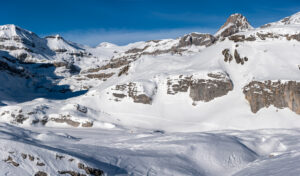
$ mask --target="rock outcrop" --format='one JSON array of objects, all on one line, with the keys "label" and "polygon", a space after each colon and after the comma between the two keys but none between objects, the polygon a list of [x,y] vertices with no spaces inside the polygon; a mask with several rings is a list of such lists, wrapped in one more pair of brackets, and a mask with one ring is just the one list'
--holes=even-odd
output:
[{"label": "rock outcrop", "polygon": [[167,81],[167,87],[168,85],[167,94],[169,94],[174,95],[178,93],[179,92],[187,92],[191,84],[192,78],[192,76],[185,76],[181,75],[177,78],[169,78]]},{"label": "rock outcrop", "polygon": [[52,121],[58,123],[66,123],[66,124],[71,126],[74,127],[79,127],[81,125],[83,127],[91,127],[93,126],[93,122],[91,121],[86,121],[84,122],[78,121],[74,119],[73,120],[71,115],[61,115],[61,113],[59,117],[52,117],[48,119],[48,121]]},{"label": "rock outcrop", "polygon": [[228,39],[233,41],[236,42],[253,41],[256,41],[256,37],[253,35],[251,35],[247,37],[245,35],[241,35],[235,34],[237,35],[233,35],[229,37],[228,38]]},{"label": "rock outcrop", "polygon": [[87,74],[86,77],[91,79],[95,79],[104,80],[104,81],[108,78],[109,78],[115,74],[113,73],[99,73],[97,74]]},{"label": "rock outcrop", "polygon": [[300,82],[292,81],[285,82],[277,81],[267,81],[263,82],[257,81],[252,81],[247,85],[245,86],[243,91],[245,95],[245,97],[248,101],[250,105],[252,113],[253,112],[254,113],[258,112],[261,108],[268,107],[271,105],[281,109],[284,108],[288,108],[295,112],[295,113],[300,114]]},{"label": "rock outcrop", "polygon": [[154,86],[153,90],[150,96],[144,89],[142,83],[139,83],[131,82],[127,84],[117,85],[113,88],[110,90],[112,90],[112,94],[114,98],[115,101],[121,101],[123,98],[128,97],[132,99],[134,103],[151,104],[152,102],[152,96],[156,93],[156,89]]},{"label": "rock outcrop", "polygon": [[184,47],[193,45],[198,46],[205,46],[207,47],[213,44],[216,40],[216,38],[210,34],[195,33],[191,33],[186,35],[181,38],[180,38],[178,46],[180,49],[180,47]]},{"label": "rock outcrop", "polygon": [[220,97],[226,95],[229,91],[233,90],[233,86],[232,82],[228,76],[226,74],[222,73],[210,73],[206,76],[210,77],[205,79],[193,78],[193,76],[189,76],[183,77],[182,75],[178,77],[180,78],[174,79],[169,79],[167,83],[168,87],[168,89],[167,93],[173,95],[178,93],[179,92],[186,92],[190,91],[189,94],[190,98],[194,101],[201,101],[208,102],[218,97]]},{"label": "rock outcrop", "polygon": [[78,164],[78,168],[83,170],[87,173],[86,174],[94,175],[95,176],[100,176],[104,175],[104,172],[102,170],[95,168],[94,168],[87,166],[83,165],[85,164],[79,163]]},{"label": "rock outcrop", "polygon": [[39,172],[36,172],[34,176],[48,176],[48,174],[47,173],[42,171],[37,171]]},{"label": "rock outcrop", "polygon": [[247,36],[238,34],[229,36],[228,39],[235,42],[250,42],[258,40],[276,39],[285,39],[289,41],[292,40],[300,41],[300,35],[299,33],[291,34],[282,34],[267,32],[257,32],[252,34],[251,34]]}]

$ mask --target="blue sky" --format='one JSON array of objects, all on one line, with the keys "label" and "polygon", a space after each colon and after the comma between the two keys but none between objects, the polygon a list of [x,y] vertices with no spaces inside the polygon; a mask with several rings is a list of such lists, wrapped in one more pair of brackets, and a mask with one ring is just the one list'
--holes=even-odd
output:
[{"label": "blue sky", "polygon": [[284,17],[300,11],[300,0],[292,0],[279,1],[249,0],[245,1],[239,0],[228,0],[224,1],[208,0],[108,0],[24,0],[1,0],[1,9],[0,24],[15,24],[21,27],[32,31],[41,36],[53,34],[60,34],[67,39],[76,42],[93,46],[104,41],[115,43],[121,45],[136,41],[166,38],[175,38],[190,32],[205,32],[214,33],[225,21],[230,14],[235,13],[241,13],[246,16],[251,24],[255,27],[262,25],[269,22],[276,21]]}]

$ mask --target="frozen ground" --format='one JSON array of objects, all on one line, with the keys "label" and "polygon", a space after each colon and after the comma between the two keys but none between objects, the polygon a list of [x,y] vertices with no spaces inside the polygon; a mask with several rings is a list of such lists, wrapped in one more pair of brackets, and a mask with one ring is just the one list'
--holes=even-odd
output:
[{"label": "frozen ground", "polygon": [[[0,151],[1,155],[0,168],[1,172],[5,175],[32,175],[38,171],[43,171],[51,175],[59,175],[57,171],[66,170],[71,170],[85,173],[76,167],[79,162],[89,166],[103,170],[108,175],[201,175],[222,176],[231,175],[241,176],[250,175],[256,176],[261,175],[299,175],[300,147],[300,130],[295,129],[283,130],[285,129],[267,130],[243,131],[223,131],[180,133],[144,130],[140,129],[124,129],[117,128],[113,130],[72,128],[67,129],[59,128],[34,128],[26,129],[2,123],[0,133]],[[30,161],[21,157],[22,153],[37,157],[41,160]],[[14,161],[20,164],[17,167],[10,163],[4,161],[9,155]],[[37,166],[36,162],[44,162],[46,166]],[[64,156],[60,159],[56,156]],[[74,161],[70,162],[71,157]]]}]

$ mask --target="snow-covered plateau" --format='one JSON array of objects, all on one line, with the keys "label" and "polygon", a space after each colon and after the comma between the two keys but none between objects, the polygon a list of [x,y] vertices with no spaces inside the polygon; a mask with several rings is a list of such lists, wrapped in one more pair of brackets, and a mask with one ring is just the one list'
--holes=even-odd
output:
[{"label": "snow-covered plateau", "polygon": [[300,12],[289,17],[256,28],[252,27],[246,18],[240,14],[232,14],[216,34],[190,33],[176,39],[166,39],[132,43],[125,46],[120,46],[109,43],[101,43],[95,48],[71,42],[58,35],[40,37],[32,32],[13,25],[0,25],[0,171],[0,175],[19,176],[33,175],[37,176],[62,175],[80,176],[87,175],[130,175],[165,176],[174,175],[217,176],[300,175],[300,79]]}]

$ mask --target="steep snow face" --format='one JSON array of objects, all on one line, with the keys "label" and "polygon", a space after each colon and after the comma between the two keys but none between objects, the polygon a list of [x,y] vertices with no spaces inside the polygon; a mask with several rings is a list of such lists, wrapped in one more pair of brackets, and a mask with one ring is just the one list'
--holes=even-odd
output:
[{"label": "steep snow face", "polygon": [[226,37],[238,32],[253,29],[253,28],[248,21],[243,15],[236,13],[237,14],[232,14],[227,20],[225,23],[218,31],[215,35],[215,36],[220,37],[218,36],[225,37]]}]

